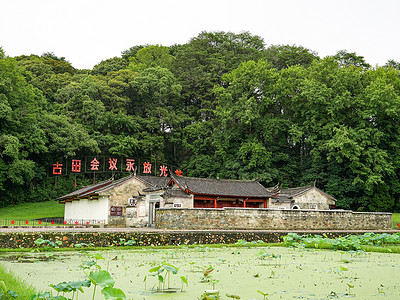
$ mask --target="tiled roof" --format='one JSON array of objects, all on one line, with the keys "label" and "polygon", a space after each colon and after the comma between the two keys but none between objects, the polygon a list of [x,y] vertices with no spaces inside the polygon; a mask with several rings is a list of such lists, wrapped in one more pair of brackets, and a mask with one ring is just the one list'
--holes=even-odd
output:
[{"label": "tiled roof", "polygon": [[96,190],[100,188],[108,185],[112,183],[113,180],[110,179],[105,181],[88,186],[82,188],[74,191],[68,194],[56,198],[56,200],[61,200],[69,198],[77,197],[83,194]]},{"label": "tiled roof", "polygon": [[280,200],[287,199],[292,199],[292,198],[302,194],[314,188],[319,192],[323,194],[329,198],[330,199],[336,201],[336,199],[328,194],[327,194],[319,189],[312,185],[308,186],[307,186],[292,188],[282,189],[277,197],[274,197],[274,199]]},{"label": "tiled roof", "polygon": [[258,181],[232,180],[213,179],[203,178],[199,178],[179,176],[172,175],[171,177],[179,187],[183,190],[193,194],[210,195],[224,196],[245,197],[259,197],[266,198],[271,196],[271,193],[266,190]]},{"label": "tiled roof", "polygon": [[119,185],[124,183],[136,177],[139,180],[150,187],[157,187],[158,185],[162,186],[166,186],[170,178],[163,177],[149,176],[135,176],[131,175],[126,177],[116,180],[111,179],[82,188],[57,198],[56,200],[60,201],[73,198],[82,198],[94,194],[98,194]]},{"label": "tiled roof", "polygon": [[155,188],[159,188],[166,187],[170,179],[169,177],[151,176],[145,176],[137,175],[136,177],[141,181],[151,187]]}]

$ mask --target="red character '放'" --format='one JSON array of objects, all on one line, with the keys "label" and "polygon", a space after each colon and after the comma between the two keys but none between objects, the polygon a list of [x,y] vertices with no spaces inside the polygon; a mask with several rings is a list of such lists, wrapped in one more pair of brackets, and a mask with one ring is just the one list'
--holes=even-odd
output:
[{"label": "red character '\u653e'", "polygon": [[146,163],[143,163],[143,167],[144,167],[143,173],[147,174],[151,174],[151,170],[152,164],[148,162],[144,162]]}]

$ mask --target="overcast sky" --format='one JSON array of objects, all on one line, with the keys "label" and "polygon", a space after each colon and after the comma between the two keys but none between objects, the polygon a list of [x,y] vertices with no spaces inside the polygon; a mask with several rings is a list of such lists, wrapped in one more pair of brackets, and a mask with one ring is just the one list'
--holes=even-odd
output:
[{"label": "overcast sky", "polygon": [[333,54],[342,49],[362,55],[370,65],[384,65],[390,58],[400,62],[400,41],[399,37],[400,21],[400,0],[394,0],[204,0],[200,1],[180,0],[67,0],[0,0],[0,45],[8,56],[36,54],[40,55],[46,52],[51,52],[60,57],[65,57],[76,68],[90,68],[103,60],[116,56],[121,56],[121,52],[135,45],[152,44],[170,45],[186,43],[202,31],[230,31],[236,33],[247,31],[263,38],[267,46],[273,44],[296,44],[317,52],[322,57]]}]

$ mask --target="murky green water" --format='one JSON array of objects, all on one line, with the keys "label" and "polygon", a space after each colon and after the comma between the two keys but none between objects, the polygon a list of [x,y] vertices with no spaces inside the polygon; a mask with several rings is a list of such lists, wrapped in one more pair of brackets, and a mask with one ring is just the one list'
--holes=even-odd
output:
[{"label": "murky green water", "polygon": [[[211,265],[215,269],[210,273],[216,282],[214,288],[220,290],[221,299],[229,299],[226,294],[238,295],[243,299],[263,299],[262,295],[256,292],[260,290],[269,294],[268,299],[400,299],[400,254],[362,253],[347,253],[319,250],[305,250],[282,248],[227,248],[217,249],[200,247],[195,249],[179,248],[172,250],[149,250],[121,251],[113,250],[100,252],[105,259],[98,261],[102,268],[108,270],[116,281],[115,287],[122,289],[128,298],[144,300],[151,299],[196,299],[206,290],[214,289],[210,282],[201,282],[203,270]],[[67,281],[83,280],[87,277],[79,266],[82,262],[93,260],[83,253],[75,253],[36,254],[9,254],[0,256],[2,263],[18,275],[41,290],[52,290],[47,285]],[[172,293],[159,293],[152,291],[158,287],[155,277],[148,277],[144,283],[144,276],[149,274],[147,270],[164,261],[179,268],[178,274],[170,276],[170,286]],[[91,299],[93,287],[78,296],[80,300]],[[181,275],[188,277],[189,285],[181,292]],[[96,299],[103,299],[98,290]],[[354,287],[349,290],[349,285]]]}]

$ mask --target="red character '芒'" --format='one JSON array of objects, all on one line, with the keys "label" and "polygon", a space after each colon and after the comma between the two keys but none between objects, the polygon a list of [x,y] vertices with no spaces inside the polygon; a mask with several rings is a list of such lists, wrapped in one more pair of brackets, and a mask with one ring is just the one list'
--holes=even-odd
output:
[{"label": "red character '\u8292'", "polygon": [[177,176],[182,176],[183,172],[180,170],[176,170],[175,173]]}]

